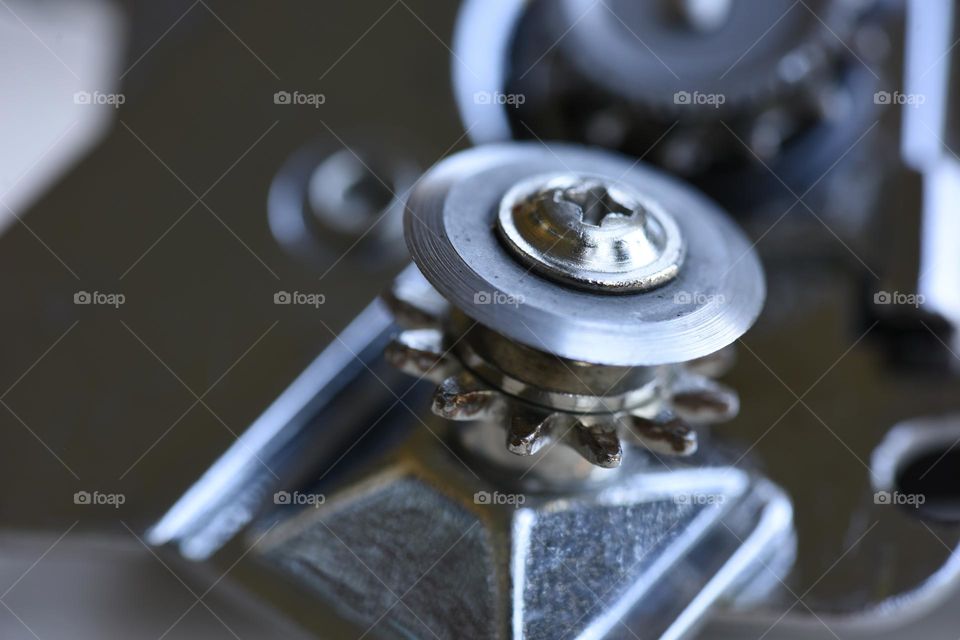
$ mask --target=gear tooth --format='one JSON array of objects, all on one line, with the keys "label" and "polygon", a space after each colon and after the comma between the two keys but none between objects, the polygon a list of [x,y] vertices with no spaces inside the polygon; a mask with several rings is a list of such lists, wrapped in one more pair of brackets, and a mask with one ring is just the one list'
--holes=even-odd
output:
[{"label": "gear tooth", "polygon": [[479,382],[475,377],[465,371],[455,376],[448,377],[440,383],[434,394],[431,408],[434,414],[447,419],[458,421],[468,421],[493,417],[500,403],[500,394]]},{"label": "gear tooth", "polygon": [[568,431],[565,439],[567,444],[589,462],[595,465],[605,468],[614,468],[620,465],[622,458],[622,447],[615,422],[603,421],[592,424],[586,424],[581,419],[574,428]]},{"label": "gear tooth", "polygon": [[549,439],[551,428],[558,416],[542,411],[519,407],[515,407],[510,416],[510,425],[507,431],[506,441],[508,450],[517,455],[532,455],[545,445]]},{"label": "gear tooth", "polygon": [[737,393],[728,387],[710,379],[700,376],[688,375],[672,388],[670,403],[675,413],[683,419],[693,423],[710,423],[728,421],[739,413],[739,398]]},{"label": "gear tooth", "polygon": [[410,328],[427,328],[439,326],[441,318],[447,314],[449,307],[448,303],[426,280],[418,270],[412,268],[404,271],[396,278],[389,289],[380,296],[383,301],[394,316],[399,325]]},{"label": "gear tooth", "polygon": [[439,329],[415,329],[400,332],[385,349],[385,358],[392,365],[407,374],[440,383],[459,368],[455,360],[447,355],[443,347],[443,335]]},{"label": "gear tooth", "polygon": [[629,431],[639,444],[656,453],[685,456],[691,455],[697,451],[697,433],[685,421],[668,411],[663,411],[652,419],[634,415],[627,418],[631,427]]}]

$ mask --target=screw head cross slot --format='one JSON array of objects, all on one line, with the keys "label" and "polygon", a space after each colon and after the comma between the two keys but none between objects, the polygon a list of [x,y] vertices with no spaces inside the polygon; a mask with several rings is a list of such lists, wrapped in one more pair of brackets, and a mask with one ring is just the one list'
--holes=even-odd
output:
[{"label": "screw head cross slot", "polygon": [[629,187],[599,177],[568,173],[537,176],[521,182],[507,192],[501,202],[497,222],[497,229],[512,255],[545,277],[578,288],[611,293],[634,293],[649,290],[667,283],[679,274],[686,249],[680,230],[674,219],[655,202]]}]

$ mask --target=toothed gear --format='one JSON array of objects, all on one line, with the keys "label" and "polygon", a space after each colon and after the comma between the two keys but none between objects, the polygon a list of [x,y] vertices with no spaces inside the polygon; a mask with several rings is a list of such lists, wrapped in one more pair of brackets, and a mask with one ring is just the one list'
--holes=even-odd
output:
[{"label": "toothed gear", "polygon": [[[689,455],[697,451],[697,427],[734,418],[740,406],[736,392],[713,380],[731,364],[730,345],[755,321],[765,296],[762,271],[750,244],[717,208],[686,187],[657,172],[611,154],[564,146],[549,147],[521,143],[463,152],[439,164],[423,178],[411,196],[406,221],[407,240],[420,273],[407,271],[384,297],[400,323],[406,327],[386,349],[386,359],[405,373],[437,383],[431,407],[434,414],[452,421],[488,421],[504,426],[506,450],[527,457],[554,443],[569,447],[595,466],[618,467],[628,445],[639,445],[659,455]],[[512,210],[519,234],[553,233],[569,255],[588,254],[591,273],[623,264],[619,233],[627,247],[636,247],[641,221],[625,193],[634,193],[662,218],[660,229],[674,229],[676,238],[658,237],[649,247],[682,246],[688,250],[672,278],[638,290],[625,290],[616,282],[586,287],[549,269],[579,269],[581,263],[535,252],[522,256],[497,230],[497,215]],[[529,190],[538,207],[514,201],[514,185],[532,182],[561,189],[557,198],[545,197],[542,188]],[[561,194],[579,179],[596,195],[596,203],[583,201],[579,215]],[[650,264],[656,264],[658,250],[641,245]],[[542,258],[545,270],[535,270],[529,260]],[[546,227],[530,221],[553,219]]]},{"label": "toothed gear", "polygon": [[462,7],[454,42],[457,60],[453,68],[462,120],[470,125],[472,140],[480,144],[508,139],[567,140],[621,150],[708,185],[710,174],[751,170],[759,157],[768,164],[787,151],[794,139],[851,111],[848,90],[860,75],[874,76],[857,52],[857,31],[873,19],[878,0],[646,0],[510,0],[494,3],[470,0]]},{"label": "toothed gear", "polygon": [[[549,443],[558,442],[571,448],[594,465],[608,468],[619,466],[625,442],[641,446],[659,455],[690,455],[697,450],[697,426],[718,423],[734,418],[739,408],[738,396],[733,390],[695,371],[695,367],[680,364],[655,373],[651,392],[643,402],[620,410],[592,413],[578,413],[534,404],[508,394],[482,379],[466,367],[440,327],[445,322],[438,317],[436,329],[407,329],[393,339],[386,351],[387,360],[407,374],[439,383],[430,406],[434,414],[452,421],[494,420],[505,426],[506,449],[517,455],[532,455]],[[730,362],[730,355],[725,352],[722,358]]]}]

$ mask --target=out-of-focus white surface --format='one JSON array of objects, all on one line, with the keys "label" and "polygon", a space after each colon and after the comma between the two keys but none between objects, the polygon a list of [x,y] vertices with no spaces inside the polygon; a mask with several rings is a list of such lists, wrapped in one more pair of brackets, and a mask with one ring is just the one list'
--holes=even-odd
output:
[{"label": "out-of-focus white surface", "polygon": [[908,13],[905,81],[906,95],[918,102],[903,108],[902,152],[906,162],[924,175],[922,239],[919,292],[925,299],[924,306],[956,322],[960,321],[960,258],[956,250],[956,240],[960,235],[960,166],[955,146],[953,121],[957,118],[951,97],[955,89],[951,84],[956,74],[950,68],[958,63],[951,54],[955,46],[956,22],[960,16],[955,0],[910,0]]},{"label": "out-of-focus white surface", "polygon": [[114,106],[86,104],[74,98],[79,92],[109,94],[118,91],[115,85],[122,71],[125,33],[123,17],[118,8],[106,0],[65,0],[57,2],[30,0],[1,0],[0,5],[0,175],[0,231],[22,214],[32,202],[100,139],[117,113]]},{"label": "out-of-focus white surface", "polygon": [[0,637],[4,640],[101,640],[107,638],[166,640],[202,639],[207,640],[264,640],[268,639],[305,640],[307,636],[230,584],[230,575],[195,576],[182,562],[149,552],[132,534],[94,535],[79,532],[79,525],[61,538],[57,533],[0,533]]}]

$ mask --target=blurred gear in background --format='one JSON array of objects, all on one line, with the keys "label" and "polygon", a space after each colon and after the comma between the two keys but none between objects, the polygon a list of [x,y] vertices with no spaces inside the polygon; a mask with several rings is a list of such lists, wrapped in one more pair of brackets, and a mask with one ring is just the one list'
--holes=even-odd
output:
[{"label": "blurred gear in background", "polygon": [[847,151],[871,121],[872,97],[880,80],[862,66],[861,56],[876,60],[889,48],[877,23],[881,4],[874,0],[818,0],[813,2],[709,0],[652,0],[648,2],[571,0],[490,3],[469,0],[462,10],[455,45],[454,74],[460,108],[466,122],[480,121],[472,136],[477,143],[511,138],[574,141],[614,149],[651,162],[689,180],[740,213],[767,201],[780,187],[761,164],[766,164],[796,192],[803,192]]}]

